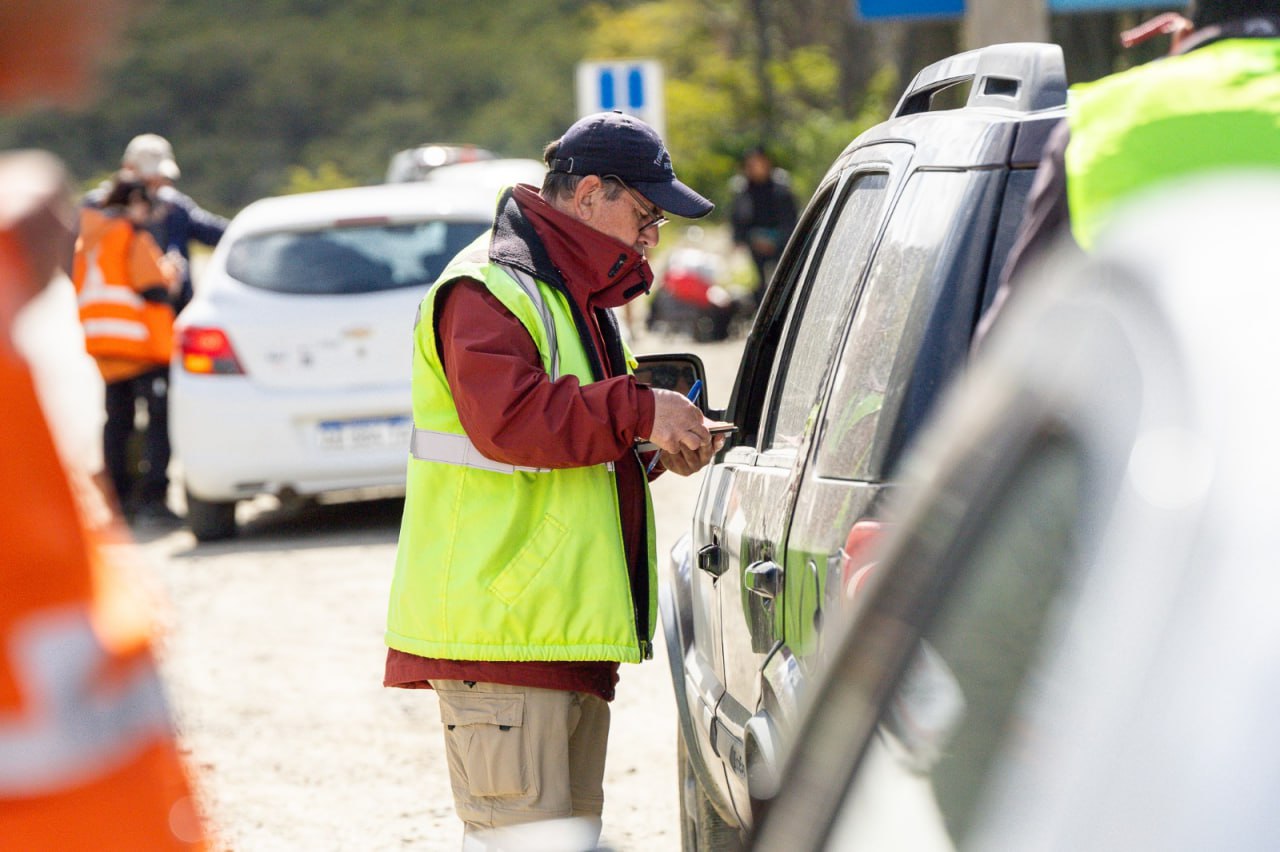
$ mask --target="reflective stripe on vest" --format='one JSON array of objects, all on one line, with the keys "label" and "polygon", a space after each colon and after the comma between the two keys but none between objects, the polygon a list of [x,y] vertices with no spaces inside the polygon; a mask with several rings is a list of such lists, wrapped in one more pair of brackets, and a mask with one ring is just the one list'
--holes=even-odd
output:
[{"label": "reflective stripe on vest", "polygon": [[[553,469],[511,465],[493,460],[483,455],[467,435],[420,429],[415,426],[411,438],[410,452],[415,460],[443,463],[508,474],[517,472],[546,473]],[[549,377],[554,383],[559,377],[560,359],[557,334],[554,319],[536,282],[527,272],[506,264],[496,264],[512,277],[532,302],[542,322],[548,338],[550,364]],[[609,470],[614,470],[611,462],[606,464]]]},{"label": "reflective stripe on vest", "polygon": [[[549,473],[554,469],[510,465],[490,459],[482,454],[474,445],[468,436],[431,430],[418,429],[415,425],[411,438],[411,454],[417,460],[444,463],[509,474],[517,472],[538,473]],[[607,462],[603,464],[611,472],[614,468],[614,462]]]},{"label": "reflective stripe on vest", "polygon": [[559,368],[560,358],[556,329],[553,317],[534,278],[526,272],[505,264],[496,264],[509,274],[529,297],[542,320],[547,336],[549,345],[550,365],[549,375],[552,382],[556,381],[560,376]]},{"label": "reflective stripe on vest", "polygon": [[6,652],[23,699],[23,714],[0,717],[0,797],[35,796],[85,784],[135,757],[152,743],[165,740],[170,734],[166,703],[159,678],[149,659],[130,668],[124,676],[106,683],[101,677],[109,657],[94,632],[86,606],[75,605],[37,612],[13,626]]},{"label": "reflective stripe on vest", "polygon": [[[549,341],[550,355],[550,362],[549,376],[554,383],[560,376],[560,360],[557,334],[553,316],[534,278],[526,272],[506,264],[494,264],[506,272],[515,281],[531,300],[541,320]],[[420,302],[413,326],[415,332],[422,315],[422,306]],[[479,262],[487,260],[487,253],[476,261]]]},{"label": "reflective stripe on vest", "polygon": [[[99,249],[89,251],[85,261],[84,276],[77,298],[87,344],[92,352],[93,340],[101,338],[145,342],[150,333],[141,316],[146,301],[131,287],[106,281],[100,264]],[[99,307],[105,308],[108,316],[95,315]],[[112,306],[125,309],[123,312],[111,310]]]},{"label": "reflective stripe on vest", "polygon": [[86,339],[105,338],[144,341],[148,339],[148,331],[143,323],[119,318],[84,319],[82,325]]},{"label": "reflective stripe on vest", "polygon": [[551,468],[539,468],[516,466],[495,461],[484,456],[474,445],[468,436],[431,430],[422,430],[414,427],[411,439],[411,454],[416,460],[444,463],[509,474],[517,472],[542,473],[550,472]]}]

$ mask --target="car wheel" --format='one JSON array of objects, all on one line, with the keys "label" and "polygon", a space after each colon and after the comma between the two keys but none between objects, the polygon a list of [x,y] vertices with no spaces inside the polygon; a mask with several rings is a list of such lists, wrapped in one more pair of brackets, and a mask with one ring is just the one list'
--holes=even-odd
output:
[{"label": "car wheel", "polygon": [[186,513],[187,523],[198,542],[205,542],[226,539],[234,536],[236,531],[235,502],[207,501],[197,497],[187,491],[186,495],[187,509]]},{"label": "car wheel", "polygon": [[714,317],[700,313],[693,318],[692,335],[695,342],[712,342],[720,338],[716,338],[717,330],[716,321]]},{"label": "car wheel", "polygon": [[677,743],[678,789],[682,852],[737,852],[744,847],[737,829],[725,822],[704,793],[694,773],[683,734],[677,724]]}]

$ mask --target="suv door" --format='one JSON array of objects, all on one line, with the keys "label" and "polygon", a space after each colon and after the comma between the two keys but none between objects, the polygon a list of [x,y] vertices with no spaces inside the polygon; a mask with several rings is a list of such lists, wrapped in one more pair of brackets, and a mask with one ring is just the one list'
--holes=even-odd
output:
[{"label": "suv door", "polygon": [[[881,491],[903,447],[925,418],[944,383],[968,356],[970,335],[984,299],[985,270],[994,236],[989,224],[1000,217],[1002,200],[1021,206],[1021,188],[1006,192],[1007,171],[992,169],[950,170],[916,169],[907,180],[863,286],[823,408],[799,490],[786,545],[786,652],[797,656],[802,667],[808,657],[816,660],[822,619],[844,609],[840,549],[847,531],[858,521],[875,517]],[[783,662],[771,660],[765,678],[777,679],[771,672]]]},{"label": "suv door", "polygon": [[776,560],[783,551],[786,520],[796,493],[808,434],[813,428],[821,396],[888,209],[911,156],[911,145],[891,143],[870,146],[858,152],[827,191],[830,202],[818,205],[826,219],[822,227],[799,230],[817,236],[790,248],[762,308],[767,321],[757,325],[747,346],[765,344],[742,366],[728,415],[743,431],[743,440],[711,468],[701,495],[714,504],[700,506],[692,537],[700,591],[718,610],[720,627],[716,670],[724,690],[715,706],[710,747],[726,769],[725,778],[742,825],[750,822],[745,730],[762,699],[759,674],[764,660],[783,638],[784,573]]},{"label": "suv door", "polygon": [[[751,554],[743,575],[742,617],[723,616],[728,695],[722,701],[728,725],[731,711],[751,711],[742,728],[748,786],[733,790],[739,813],[753,808],[750,800],[770,797],[780,764],[786,724],[796,718],[795,703],[820,657],[818,644],[827,612],[842,612],[841,545],[853,522],[872,513],[890,462],[952,370],[967,357],[969,334],[981,302],[992,231],[988,224],[998,218],[1007,170],[916,169],[906,179],[877,245],[851,314],[843,303],[821,321],[834,323],[835,339],[822,342],[821,352],[805,351],[819,335],[811,333],[812,304],[802,307],[795,325],[799,339],[788,370],[778,370],[759,465],[776,457],[788,460],[787,496],[771,504],[787,510],[780,519],[784,558]],[[729,667],[735,648],[747,648],[746,637],[732,633],[733,624],[746,624],[754,653],[736,670]],[[815,293],[839,253],[827,249],[812,275]],[[795,363],[811,363],[814,385],[796,381]],[[747,662],[756,693],[735,692],[735,677],[748,678]],[[741,693],[757,702],[739,709],[727,703]],[[722,606],[728,607],[726,587],[722,588]]]}]

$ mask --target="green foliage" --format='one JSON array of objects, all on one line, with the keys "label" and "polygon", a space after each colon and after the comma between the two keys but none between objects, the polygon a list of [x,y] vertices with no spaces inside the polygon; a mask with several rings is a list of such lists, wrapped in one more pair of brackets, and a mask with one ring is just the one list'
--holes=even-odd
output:
[{"label": "green foliage", "polygon": [[294,184],[294,167],[314,177],[379,183],[394,152],[424,141],[467,141],[516,157],[534,156],[574,118],[572,77],[586,10],[575,0],[405,0],[395,3],[368,0],[155,0],[132,26],[117,62],[105,73],[97,101],[80,110],[40,109],[0,118],[0,147],[42,147],[59,154],[79,177],[116,169],[126,142],[138,132],[158,132],[171,139],[182,171],[181,187],[207,207],[230,214],[250,201]]},{"label": "green foliage", "polygon": [[858,114],[850,115],[841,107],[840,66],[829,44],[802,44],[787,51],[778,45],[765,71],[772,91],[772,104],[765,104],[763,82],[757,73],[748,2],[727,0],[650,0],[620,11],[594,10],[594,30],[588,41],[588,56],[599,59],[656,56],[664,62],[667,140],[681,178],[717,202],[721,214],[730,198],[729,185],[743,150],[764,143],[780,165],[790,170],[798,199],[806,200],[839,152],[860,132],[885,117],[896,93],[896,74],[887,66],[869,83]]},{"label": "green foliage", "polygon": [[278,190],[278,194],[287,195],[356,186],[360,184],[348,175],[344,174],[338,166],[331,162],[325,162],[314,170],[301,166],[294,166],[289,169],[287,182]]},{"label": "green foliage", "polygon": [[131,28],[116,61],[105,72],[97,100],[78,110],[41,109],[0,117],[0,147],[45,147],[61,156],[81,182],[93,183],[116,167],[127,140],[139,132],[158,132],[170,138],[183,173],[180,185],[204,205],[228,215],[259,196],[381,180],[393,152],[426,141],[472,142],[507,156],[533,158],[575,118],[573,78],[576,63],[587,58],[656,57],[665,65],[668,143],[682,178],[724,205],[739,154],[748,145],[766,141],[804,199],[855,132],[884,113],[878,83],[857,115],[845,114],[836,49],[774,34],[772,60],[766,69],[773,102],[767,105],[754,52],[757,44],[747,0],[438,0],[154,0]]}]

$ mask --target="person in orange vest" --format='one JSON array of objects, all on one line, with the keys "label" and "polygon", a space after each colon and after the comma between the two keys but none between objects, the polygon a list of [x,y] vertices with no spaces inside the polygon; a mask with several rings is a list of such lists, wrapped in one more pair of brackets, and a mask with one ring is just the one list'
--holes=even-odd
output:
[{"label": "person in orange vest", "polygon": [[126,552],[119,527],[88,528],[45,421],[28,367],[12,343],[12,323],[19,309],[50,280],[70,244],[72,209],[61,167],[52,156],[24,152],[0,158],[0,392],[7,406],[0,434],[9,451],[0,454],[0,542],[0,716],[0,848],[30,850],[136,850],[201,848],[202,828],[174,742],[163,691],[149,647],[150,624],[143,607],[124,583],[119,557]]},{"label": "person in orange vest", "polygon": [[[65,170],[51,154],[0,154],[0,398],[6,402],[0,435],[6,449],[0,455],[0,599],[0,849],[30,852],[184,850],[205,848],[204,832],[175,742],[150,646],[148,618],[122,577],[123,531],[83,470],[73,481],[60,461],[27,364],[13,343],[13,323],[24,307],[70,259],[75,215]],[[85,89],[93,63],[123,21],[124,1],[81,4],[66,0],[8,0],[0,8],[0,107],[38,96],[65,102]]]},{"label": "person in orange vest", "polygon": [[[173,312],[170,301],[180,275],[167,264],[153,237],[144,229],[153,209],[150,191],[141,180],[118,176],[112,183],[101,209],[82,207],[72,272],[88,351],[96,360],[105,382],[106,420],[103,432],[104,464],[125,516],[132,519],[173,522],[179,519],[164,503],[169,485],[167,470],[171,453],[168,432],[168,364],[172,351]],[[136,429],[135,412],[139,399],[146,404],[148,419],[143,436],[142,471],[136,476],[130,461],[129,442]]]}]

